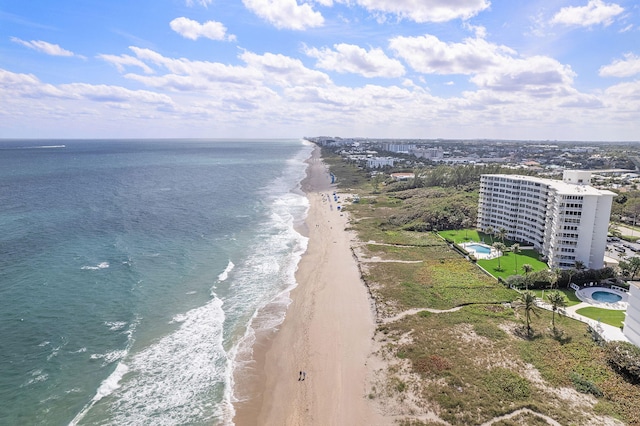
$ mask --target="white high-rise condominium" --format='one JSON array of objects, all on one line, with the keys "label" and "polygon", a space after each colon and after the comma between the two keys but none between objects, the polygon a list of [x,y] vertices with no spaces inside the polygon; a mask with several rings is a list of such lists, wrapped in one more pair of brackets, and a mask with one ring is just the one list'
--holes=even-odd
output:
[{"label": "white high-rise condominium", "polygon": [[492,228],[494,230],[504,229],[508,239],[531,245],[545,257],[550,268],[574,268],[578,260],[586,267],[596,269],[603,267],[611,205],[615,193],[590,187],[591,173],[587,171],[568,170],[564,172],[562,181],[528,176],[497,174],[481,175],[477,227],[482,231]]}]

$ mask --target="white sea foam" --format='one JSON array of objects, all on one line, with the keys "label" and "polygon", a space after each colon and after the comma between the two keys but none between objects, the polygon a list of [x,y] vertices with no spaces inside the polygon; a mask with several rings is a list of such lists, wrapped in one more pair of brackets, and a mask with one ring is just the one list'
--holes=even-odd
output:
[{"label": "white sea foam", "polygon": [[123,321],[113,321],[111,322],[105,322],[104,324],[112,331],[118,331],[122,330],[127,326],[127,322]]},{"label": "white sea foam", "polygon": [[[236,371],[241,371],[252,365],[253,346],[258,332],[275,329],[282,323],[291,300],[289,296],[290,292],[297,284],[295,280],[295,272],[302,254],[306,251],[308,239],[295,231],[294,225],[306,217],[309,206],[308,199],[300,192],[291,192],[291,182],[303,180],[305,167],[292,167],[270,188],[275,188],[270,204],[270,223],[264,226],[264,230],[256,236],[253,253],[242,266],[234,274],[234,283],[235,296],[229,301],[230,306],[242,306],[243,301],[251,300],[254,309],[243,335],[229,351],[229,357],[232,361],[232,370],[229,376],[229,387],[224,399],[230,404],[245,399],[248,395],[241,395],[235,387],[234,375]],[[310,155],[310,149],[291,162],[299,164]]]},{"label": "white sea foam", "polygon": [[95,266],[84,266],[80,268],[83,270],[94,270],[105,269],[109,267],[110,266],[108,262],[101,262],[101,263]]},{"label": "white sea foam", "polygon": [[110,376],[102,382],[91,401],[79,412],[69,424],[69,426],[75,426],[85,417],[88,412],[98,401],[114,392],[114,391],[120,387],[120,381],[124,375],[128,372],[128,368],[124,363],[120,362]]},{"label": "white sea foam", "polygon": [[122,361],[117,366],[113,373],[105,380],[101,384],[92,400],[96,402],[109,395],[114,391],[120,387],[120,381],[125,374],[130,370]]},{"label": "white sea foam", "polygon": [[170,322],[170,324],[177,323],[181,323],[185,321],[186,321],[187,317],[185,314],[178,314],[174,316]]},{"label": "white sea foam", "polygon": [[31,371],[31,378],[25,383],[19,387],[23,387],[28,386],[32,384],[46,381],[49,377],[48,373],[44,373],[41,369],[36,369],[38,370]]},{"label": "white sea foam", "polygon": [[[123,362],[119,362],[114,371],[101,383],[92,399],[74,418],[68,426],[75,426],[83,419],[96,402],[108,395],[119,387],[119,382],[129,369]],[[104,359],[103,367],[114,361],[125,357],[130,349],[133,342],[132,336],[139,321],[138,317],[131,323],[127,332],[128,338],[128,342],[126,348],[121,351],[115,351],[105,354],[92,354],[89,359]],[[81,348],[79,352],[85,352],[87,348]],[[112,360],[109,362],[105,361]]]},{"label": "white sea foam", "polygon": [[106,354],[91,354],[90,359],[94,360],[103,359],[103,366],[108,365],[125,357],[128,351],[126,348],[122,350],[117,350],[105,353]]},{"label": "white sea foam", "polygon": [[66,148],[66,145],[44,145],[40,146],[32,146],[20,147],[20,149],[51,149],[62,148]]},{"label": "white sea foam", "polygon": [[218,276],[218,281],[222,282],[227,280],[228,276],[229,273],[233,270],[234,266],[235,266],[231,260],[229,260],[228,264],[224,271]]},{"label": "white sea foam", "polygon": [[50,361],[52,358],[57,356],[59,352],[63,345],[55,347],[54,347],[51,352],[47,357],[47,361]]},{"label": "white sea foam", "polygon": [[129,371],[127,378],[120,383],[120,387],[111,396],[109,407],[110,421],[114,424],[143,424],[153,417],[155,425],[167,425],[197,423],[204,423],[222,415],[223,407],[215,407],[211,399],[210,392],[212,386],[221,385],[228,369],[228,362],[222,343],[222,326],[225,318],[221,300],[216,298],[204,306],[192,310],[184,314],[184,320],[176,331],[136,354],[132,354],[127,360]]},{"label": "white sea foam", "polygon": [[[175,331],[136,353],[130,352],[121,362],[128,366],[129,372],[118,381],[119,387],[111,391],[108,398],[101,401],[101,411],[109,415],[109,424],[147,424],[151,418],[156,425],[195,424],[233,424],[234,410],[232,402],[238,396],[234,390],[233,371],[242,368],[252,352],[256,332],[278,326],[283,320],[290,301],[289,291],[296,286],[295,273],[299,260],[307,245],[307,239],[295,231],[293,224],[305,217],[309,203],[296,185],[306,175],[303,160],[309,157],[312,145],[291,162],[281,177],[265,186],[262,193],[268,195],[265,204],[269,210],[264,225],[258,228],[247,245],[252,250],[246,258],[230,261],[225,271],[218,276],[218,285],[223,292],[229,289],[225,296],[217,297],[205,305],[174,316],[171,322],[178,324]],[[223,393],[222,402],[211,397]]]}]

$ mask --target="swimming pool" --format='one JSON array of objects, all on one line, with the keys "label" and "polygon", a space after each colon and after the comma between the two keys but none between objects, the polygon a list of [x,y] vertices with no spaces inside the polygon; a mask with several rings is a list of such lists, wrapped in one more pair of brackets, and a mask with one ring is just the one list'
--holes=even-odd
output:
[{"label": "swimming pool", "polygon": [[474,251],[477,253],[483,254],[487,254],[487,255],[491,253],[491,247],[489,246],[484,245],[480,244],[474,244],[476,243],[472,244],[468,244],[464,247],[469,251]]},{"label": "swimming pool", "polygon": [[583,302],[585,302],[593,306],[609,309],[618,310],[626,310],[628,306],[628,295],[626,292],[615,289],[604,287],[599,287],[583,287],[575,292],[576,296]]},{"label": "swimming pool", "polygon": [[591,294],[591,298],[600,302],[609,303],[615,303],[623,299],[620,295],[611,292],[605,291],[596,291]]}]

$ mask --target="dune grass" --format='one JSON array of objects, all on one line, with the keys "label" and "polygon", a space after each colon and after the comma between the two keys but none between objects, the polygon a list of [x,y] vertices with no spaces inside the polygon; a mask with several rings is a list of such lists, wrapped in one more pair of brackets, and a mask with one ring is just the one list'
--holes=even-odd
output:
[{"label": "dune grass", "polygon": [[[551,325],[552,312],[540,310],[532,318],[533,337],[524,334],[524,312],[505,302],[516,300],[518,293],[506,288],[447,246],[446,242],[430,233],[410,232],[393,225],[393,216],[400,211],[408,215],[406,203],[387,194],[369,192],[358,170],[353,175],[339,180],[351,193],[357,184],[361,203],[345,206],[350,214],[350,228],[356,231],[362,244],[358,248],[366,259],[380,258],[386,261],[361,263],[362,275],[374,298],[378,315],[395,314],[411,308],[447,308],[462,306],[461,310],[436,314],[424,311],[378,326],[375,339],[381,343],[379,355],[388,363],[381,383],[370,389],[369,399],[379,398],[383,406],[390,397],[395,401],[412,400],[416,411],[409,411],[395,422],[406,425],[431,424],[422,422],[421,416],[429,410],[435,411],[445,421],[452,425],[480,424],[493,418],[524,407],[552,417],[561,424],[590,424],[601,415],[619,418],[624,424],[640,424],[640,412],[632,401],[640,401],[640,387],[626,381],[607,364],[604,348],[593,340],[584,323],[559,315],[555,316],[555,331]],[[597,389],[596,404],[572,404],[558,397],[560,388],[568,387],[581,391]],[[536,270],[548,268],[534,253],[523,252],[517,256],[518,267],[528,262]],[[515,256],[510,254],[501,258],[500,265],[505,277],[515,272]],[[484,238],[474,230],[461,230],[462,242]],[[536,416],[527,414],[520,416],[526,424],[539,424]],[[494,274],[498,259],[481,264]],[[442,236],[453,240],[459,238],[445,230]],[[578,303],[573,294],[565,293],[571,303]],[[507,426],[511,421],[497,423]],[[492,243],[489,235],[484,242]]]}]

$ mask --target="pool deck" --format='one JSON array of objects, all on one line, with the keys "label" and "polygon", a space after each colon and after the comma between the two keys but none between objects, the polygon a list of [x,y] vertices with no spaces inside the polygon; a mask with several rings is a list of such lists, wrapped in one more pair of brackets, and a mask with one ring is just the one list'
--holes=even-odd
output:
[{"label": "pool deck", "polygon": [[[623,292],[604,287],[585,287],[575,292],[576,295],[581,301],[586,303],[590,306],[606,309],[617,310],[627,310],[628,306],[628,294]],[[604,302],[593,299],[592,294],[598,291],[612,293],[621,297],[621,300],[617,302]]]},{"label": "pool deck", "polygon": [[[477,259],[493,259],[501,256],[503,254],[491,246],[487,244],[479,242],[469,241],[471,242],[460,243],[459,246],[463,248],[471,254]],[[473,249],[468,247],[473,245],[477,245],[485,247],[490,249],[490,253],[480,253]]]}]

